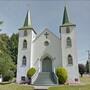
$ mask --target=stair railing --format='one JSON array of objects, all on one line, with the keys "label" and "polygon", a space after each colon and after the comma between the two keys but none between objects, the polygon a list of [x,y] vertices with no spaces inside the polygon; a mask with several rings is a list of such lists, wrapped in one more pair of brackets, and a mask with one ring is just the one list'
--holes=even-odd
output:
[{"label": "stair railing", "polygon": [[54,73],[56,80],[57,84],[59,84],[57,75],[56,74],[56,70],[55,72],[56,69],[54,67]]},{"label": "stair railing", "polygon": [[32,78],[31,84],[35,84],[34,83],[38,76],[39,72],[39,67],[36,71],[36,73],[32,76],[31,80]]}]

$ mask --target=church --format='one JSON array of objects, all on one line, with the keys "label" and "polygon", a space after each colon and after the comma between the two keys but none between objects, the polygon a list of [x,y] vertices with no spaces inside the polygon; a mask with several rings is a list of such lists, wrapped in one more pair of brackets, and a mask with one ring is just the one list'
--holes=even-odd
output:
[{"label": "church", "polygon": [[27,77],[27,70],[32,67],[35,67],[36,71],[35,75],[32,77],[32,81],[31,83],[35,85],[53,85],[58,84],[58,80],[56,75],[55,73],[55,69],[58,67],[63,67],[67,70],[68,74],[68,77],[67,82],[70,83],[78,83],[80,82],[79,78],[78,67],[77,57],[76,36],[76,31],[75,29],[76,25],[70,22],[70,18],[69,20],[67,9],[65,5],[64,9],[62,23],[62,25],[58,26],[59,28],[59,36],[56,35],[51,31],[47,28],[45,28],[42,32],[38,34],[34,28],[32,26],[30,11],[28,11],[25,19],[24,24],[20,29],[19,27],[19,37],[18,52],[17,69],[17,73],[16,82],[19,83],[25,82],[28,80]]}]

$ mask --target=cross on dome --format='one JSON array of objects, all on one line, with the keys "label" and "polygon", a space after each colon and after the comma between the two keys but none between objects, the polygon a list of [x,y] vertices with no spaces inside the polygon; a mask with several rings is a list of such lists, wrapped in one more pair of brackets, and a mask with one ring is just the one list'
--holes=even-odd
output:
[{"label": "cross on dome", "polygon": [[49,33],[47,31],[44,35],[45,35],[47,40]]}]

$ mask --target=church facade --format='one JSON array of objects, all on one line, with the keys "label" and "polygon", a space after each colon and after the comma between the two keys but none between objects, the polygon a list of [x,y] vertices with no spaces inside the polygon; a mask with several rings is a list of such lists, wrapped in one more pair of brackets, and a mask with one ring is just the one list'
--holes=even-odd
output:
[{"label": "church facade", "polygon": [[19,83],[25,82],[28,80],[27,77],[27,70],[32,67],[34,67],[36,68],[36,72],[34,76],[32,78],[32,84],[41,85],[45,85],[58,84],[58,82],[57,77],[55,73],[55,69],[58,67],[63,67],[67,70],[68,74],[68,78],[67,82],[70,83],[78,83],[79,81],[78,65],[77,60],[77,55],[76,38],[76,31],[75,29],[76,25],[71,23],[69,20],[69,19],[68,15],[67,10],[65,5],[64,9],[62,25],[60,27],[59,25],[59,30],[60,36],[57,36],[47,28],[43,29],[45,30],[39,34],[38,35],[34,29],[33,29],[31,21],[30,11],[27,12],[27,13],[23,27],[19,29],[19,39],[18,52],[17,69],[17,75],[16,82]]}]

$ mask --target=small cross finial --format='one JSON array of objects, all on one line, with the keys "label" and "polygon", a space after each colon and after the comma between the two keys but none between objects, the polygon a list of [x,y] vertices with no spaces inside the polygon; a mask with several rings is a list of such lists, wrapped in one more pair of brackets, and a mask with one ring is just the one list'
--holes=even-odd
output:
[{"label": "small cross finial", "polygon": [[44,35],[45,35],[47,40],[49,33],[47,31]]}]

